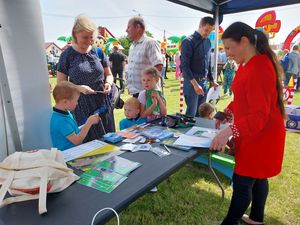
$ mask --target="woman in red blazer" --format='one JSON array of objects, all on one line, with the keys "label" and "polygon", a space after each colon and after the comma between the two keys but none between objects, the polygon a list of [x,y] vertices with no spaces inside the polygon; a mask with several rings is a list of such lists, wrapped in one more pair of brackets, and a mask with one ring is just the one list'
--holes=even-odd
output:
[{"label": "woman in red blazer", "polygon": [[[233,178],[233,193],[229,210],[227,215],[222,224],[223,225],[232,225],[237,224],[240,219],[249,224],[263,224],[265,203],[268,195],[268,182],[267,178],[272,177],[280,173],[282,164],[285,140],[285,131],[284,122],[285,112],[282,97],[282,90],[281,71],[275,55],[269,45],[267,37],[260,31],[256,30],[245,24],[237,21],[227,28],[223,34],[222,38],[227,55],[233,57],[240,66],[232,83],[232,88],[234,95],[234,100],[230,103],[225,112],[233,115],[233,122],[229,127],[219,132],[213,140],[209,149],[223,151],[229,137],[233,136],[235,144],[235,168]],[[243,215],[250,204],[251,203],[251,212],[249,216]],[[221,122],[217,121],[216,126]]]}]

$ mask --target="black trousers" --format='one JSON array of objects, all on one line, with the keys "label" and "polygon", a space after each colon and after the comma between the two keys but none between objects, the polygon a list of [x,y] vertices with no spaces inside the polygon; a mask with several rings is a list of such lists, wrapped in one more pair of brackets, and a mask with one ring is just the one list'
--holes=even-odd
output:
[{"label": "black trousers", "polygon": [[120,80],[119,79],[120,83],[120,89],[122,90],[124,89],[123,76],[123,69],[113,69],[112,67],[112,72],[114,79],[114,83],[117,83],[116,80],[117,82],[116,78],[118,77]]},{"label": "black trousers", "polygon": [[237,225],[239,221],[252,201],[251,208],[251,212],[249,216],[252,220],[259,222],[263,222],[265,205],[268,193],[268,179],[257,179],[249,177],[242,176],[235,174],[233,176],[233,193],[230,206],[226,217],[223,221],[221,225]]}]

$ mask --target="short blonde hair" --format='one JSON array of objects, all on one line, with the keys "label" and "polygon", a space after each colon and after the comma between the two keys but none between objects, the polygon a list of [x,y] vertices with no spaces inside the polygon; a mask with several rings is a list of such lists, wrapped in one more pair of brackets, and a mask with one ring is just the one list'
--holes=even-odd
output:
[{"label": "short blonde hair", "polygon": [[212,104],[208,103],[204,102],[206,103],[202,103],[199,107],[198,109],[199,115],[200,117],[204,118],[208,118],[215,110],[214,106]]},{"label": "short blonde hair", "polygon": [[88,17],[84,15],[80,15],[76,17],[72,30],[72,37],[74,42],[77,43],[77,38],[76,40],[75,34],[83,31],[88,32],[93,32],[93,39],[96,40],[98,33],[97,27],[93,21]]},{"label": "short blonde hair", "polygon": [[138,99],[134,97],[130,97],[132,98],[127,99],[124,104],[125,105],[130,105],[135,108],[138,109],[140,108],[140,103]]},{"label": "short blonde hair", "polygon": [[57,103],[62,100],[67,99],[67,100],[71,100],[73,99],[75,95],[80,95],[80,92],[77,86],[74,84],[68,81],[63,81],[59,83],[55,86],[55,87],[53,91],[53,97],[56,103]]}]

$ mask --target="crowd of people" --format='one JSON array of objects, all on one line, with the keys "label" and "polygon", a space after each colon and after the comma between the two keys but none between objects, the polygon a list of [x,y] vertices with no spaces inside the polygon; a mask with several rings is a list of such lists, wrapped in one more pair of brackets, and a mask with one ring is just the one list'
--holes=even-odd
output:
[{"label": "crowd of people", "polygon": [[[102,52],[92,46],[97,34],[97,27],[91,19],[85,16],[77,16],[72,30],[73,44],[62,53],[58,63],[57,84],[53,91],[53,95],[56,102],[51,120],[51,134],[54,147],[63,150],[87,141],[101,138],[106,132],[115,132],[115,126],[113,108],[109,94],[118,76],[123,91],[125,84],[131,97],[125,102],[124,109],[125,118],[120,122],[120,128],[124,129],[135,124],[139,124],[159,118],[167,114],[167,106],[162,90],[163,78],[167,79],[166,74],[166,54],[160,47],[157,41],[145,35],[145,24],[143,18],[139,16],[132,17],[128,22],[126,30],[128,37],[132,42],[127,59],[119,52],[116,46],[109,58],[104,57]],[[223,151],[228,141],[232,136],[234,143],[235,166],[233,178],[233,193],[228,213],[222,224],[237,224],[240,219],[249,224],[263,224],[264,218],[264,210],[268,193],[268,178],[275,176],[280,173],[283,156],[285,137],[284,119],[285,114],[282,96],[282,88],[281,69],[278,59],[270,47],[266,36],[260,31],[256,30],[241,22],[236,22],[228,27],[224,32],[222,38],[224,45],[225,53],[221,48],[218,70],[223,73],[224,85],[224,94],[234,95],[234,99],[224,110],[226,116],[224,120],[216,119],[216,127],[219,128],[221,123],[232,118],[229,126],[219,132],[213,140],[209,149]],[[176,53],[176,78],[183,76],[184,80],[184,96],[187,107],[186,116],[200,116],[212,119],[214,115],[213,105],[205,103],[208,87],[216,88],[219,84],[213,78],[212,73],[211,46],[208,36],[214,28],[214,19],[210,17],[203,17],[196,31],[184,39],[181,46],[181,52]],[[300,61],[297,46],[289,54],[291,66],[285,73],[285,81],[291,76],[297,77],[299,73],[300,63],[295,66]],[[243,215],[251,203],[250,216]],[[110,70],[110,61],[113,66]]]}]

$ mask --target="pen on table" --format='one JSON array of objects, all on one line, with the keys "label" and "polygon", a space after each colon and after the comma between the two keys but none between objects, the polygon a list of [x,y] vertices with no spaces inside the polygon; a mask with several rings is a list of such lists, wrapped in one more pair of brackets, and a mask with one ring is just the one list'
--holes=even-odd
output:
[{"label": "pen on table", "polygon": [[165,145],[163,145],[164,148],[170,153],[171,153],[171,150]]}]

